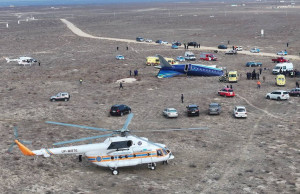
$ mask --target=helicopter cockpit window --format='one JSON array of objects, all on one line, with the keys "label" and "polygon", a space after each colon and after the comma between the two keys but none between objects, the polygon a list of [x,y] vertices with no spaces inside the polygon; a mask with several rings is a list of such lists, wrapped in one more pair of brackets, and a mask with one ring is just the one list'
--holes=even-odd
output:
[{"label": "helicopter cockpit window", "polygon": [[108,148],[106,149],[115,149],[128,148],[132,146],[132,141],[130,140],[131,141],[126,141],[112,142]]},{"label": "helicopter cockpit window", "polygon": [[157,150],[157,154],[158,156],[162,156],[162,151],[161,150]]}]

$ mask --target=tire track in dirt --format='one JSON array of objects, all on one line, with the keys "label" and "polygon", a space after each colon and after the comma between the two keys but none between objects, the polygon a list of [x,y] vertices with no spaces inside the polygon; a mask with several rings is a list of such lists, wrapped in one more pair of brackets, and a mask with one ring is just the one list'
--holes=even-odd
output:
[{"label": "tire track in dirt", "polygon": [[[157,45],[157,43],[151,42],[152,43],[146,42],[138,42],[134,40],[128,39],[113,38],[105,37],[94,36],[86,33],[84,32],[75,25],[69,21],[65,19],[60,19],[63,23],[67,25],[67,26],[72,32],[78,36],[88,38],[90,38],[102,40],[116,41],[129,43],[140,44]],[[269,53],[262,53],[264,52],[256,53],[252,53],[249,51],[239,51],[240,54],[249,55],[261,56],[274,57],[278,57],[278,55],[277,54]],[[218,49],[214,47],[209,47],[201,46],[201,49],[199,48],[192,48],[188,50],[204,50],[215,51],[215,50],[220,51],[227,51],[231,49]],[[296,60],[300,60],[300,57],[295,55],[289,55],[289,58],[292,59]],[[180,46],[180,49],[183,49],[183,46]],[[170,45],[166,45],[164,46],[168,46]]]}]

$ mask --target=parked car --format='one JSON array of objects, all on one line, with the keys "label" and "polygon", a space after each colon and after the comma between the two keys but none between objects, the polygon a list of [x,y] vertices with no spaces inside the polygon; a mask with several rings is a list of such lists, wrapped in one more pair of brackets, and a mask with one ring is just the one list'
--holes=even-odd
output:
[{"label": "parked car", "polygon": [[152,42],[152,40],[150,39],[145,39],[145,42]]},{"label": "parked car", "polygon": [[199,106],[194,104],[190,104],[192,105],[189,105],[185,108],[187,108],[187,115],[190,116],[199,116],[199,107],[198,109]]},{"label": "parked car", "polygon": [[178,49],[178,46],[176,44],[172,44],[171,48],[174,49]]},{"label": "parked car", "polygon": [[127,114],[131,113],[131,108],[129,106],[122,104],[115,104],[117,105],[113,105],[110,110],[110,115],[115,116],[124,116],[122,115]]},{"label": "parked car", "polygon": [[162,41],[163,40],[158,40],[154,42],[160,44]]},{"label": "parked car", "polygon": [[277,90],[273,91],[271,93],[267,93],[266,98],[269,99],[284,100],[288,100],[289,98],[290,97],[288,92],[283,90]]},{"label": "parked car", "polygon": [[219,91],[218,90],[218,94],[221,96],[228,97],[234,97],[235,95],[234,91],[232,90],[234,89],[228,88],[224,88]]},{"label": "parked car", "polygon": [[260,62],[256,62],[250,61],[252,62],[247,62],[246,65],[246,67],[261,67],[262,65],[262,63]]},{"label": "parked car", "polygon": [[252,53],[259,53],[260,51],[260,49],[258,48],[253,48],[249,51]]},{"label": "parked car", "polygon": [[235,46],[235,50],[238,51],[242,51],[243,49],[243,47],[241,46]]},{"label": "parked car", "polygon": [[218,103],[211,103],[209,106],[208,114],[218,114],[219,115],[221,111],[221,105]]},{"label": "parked car", "polygon": [[228,51],[227,52],[226,50],[225,55],[236,55],[237,53],[237,51],[235,50],[230,50]]},{"label": "parked car", "polygon": [[235,107],[233,111],[234,116],[237,118],[239,118],[244,117],[242,118],[247,118],[247,112],[245,107],[243,106],[235,106]]},{"label": "parked car", "polygon": [[289,60],[287,58],[283,57],[278,57],[274,59],[271,60],[275,63],[280,63],[289,62]]},{"label": "parked car", "polygon": [[227,49],[227,46],[225,45],[220,45],[219,44],[218,49]]},{"label": "parked car", "polygon": [[298,96],[299,98],[300,94],[300,88],[295,88],[291,90],[290,89],[289,94],[291,96]]},{"label": "parked car", "polygon": [[176,60],[181,62],[185,61],[185,58],[182,56],[178,56],[176,59]]},{"label": "parked car", "polygon": [[178,113],[176,109],[174,108],[167,108],[163,110],[163,115],[167,117],[168,118],[177,118],[178,117]]},{"label": "parked car", "polygon": [[188,42],[188,46],[197,46],[197,42]]},{"label": "parked car", "polygon": [[211,61],[217,61],[217,58],[214,54],[210,53],[201,53],[200,56],[200,60]]},{"label": "parked car", "polygon": [[123,55],[117,55],[116,58],[118,60],[124,60],[125,59]]},{"label": "parked car", "polygon": [[160,44],[168,44],[168,42],[166,41],[161,41]]},{"label": "parked car", "polygon": [[69,93],[65,92],[61,92],[55,95],[56,96],[51,96],[50,99],[50,101],[54,102],[55,101],[69,101],[70,97]]},{"label": "parked car", "polygon": [[180,43],[182,42],[177,41],[173,42],[171,43],[176,45],[179,46],[183,45]]},{"label": "parked car", "polygon": [[138,37],[137,36],[136,41],[141,42],[145,41],[144,40],[144,38],[140,37]]},{"label": "parked car", "polygon": [[286,50],[281,51],[277,52],[277,55],[287,55],[288,54]]}]

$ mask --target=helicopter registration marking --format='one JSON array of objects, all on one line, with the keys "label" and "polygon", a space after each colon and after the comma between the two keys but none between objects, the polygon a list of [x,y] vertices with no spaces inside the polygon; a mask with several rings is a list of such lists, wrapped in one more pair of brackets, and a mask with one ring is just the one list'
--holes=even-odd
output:
[{"label": "helicopter registration marking", "polygon": [[78,152],[77,149],[70,149],[68,150],[63,150],[60,152],[65,153],[73,153]]}]

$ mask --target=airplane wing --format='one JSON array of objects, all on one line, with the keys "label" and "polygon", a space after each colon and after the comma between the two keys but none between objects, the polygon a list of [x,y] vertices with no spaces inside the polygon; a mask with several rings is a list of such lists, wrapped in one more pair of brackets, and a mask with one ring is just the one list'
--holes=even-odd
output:
[{"label": "airplane wing", "polygon": [[162,69],[158,72],[157,77],[160,78],[166,78],[173,77],[179,75],[183,75],[185,74],[177,71],[169,70],[164,70]]}]

